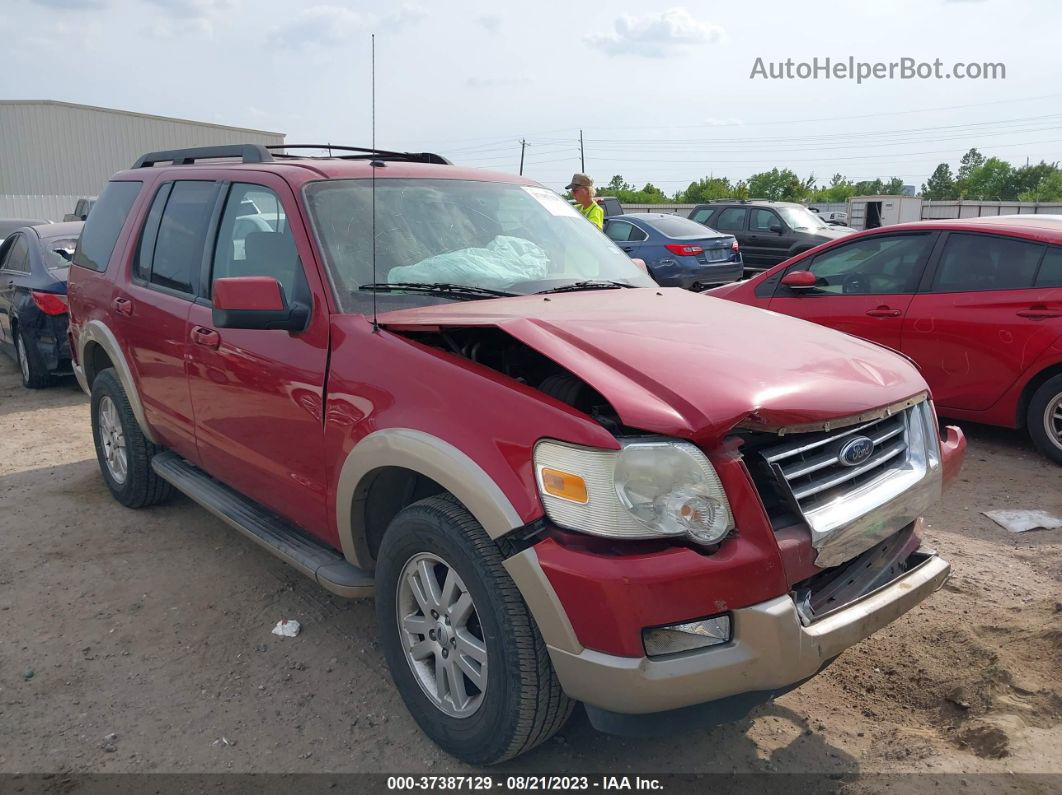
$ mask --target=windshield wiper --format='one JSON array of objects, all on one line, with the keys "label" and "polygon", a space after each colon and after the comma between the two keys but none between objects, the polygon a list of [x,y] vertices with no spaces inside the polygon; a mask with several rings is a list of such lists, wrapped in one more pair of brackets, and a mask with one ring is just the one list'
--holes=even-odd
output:
[{"label": "windshield wiper", "polygon": [[373,283],[359,286],[358,290],[383,292],[402,291],[431,293],[439,295],[473,299],[478,298],[511,297],[518,294],[515,293],[474,286],[449,283],[434,283],[401,282],[397,283]]},{"label": "windshield wiper", "polygon": [[616,281],[598,280],[585,280],[537,292],[536,295],[565,292],[571,292],[585,290],[631,288],[636,286]]}]

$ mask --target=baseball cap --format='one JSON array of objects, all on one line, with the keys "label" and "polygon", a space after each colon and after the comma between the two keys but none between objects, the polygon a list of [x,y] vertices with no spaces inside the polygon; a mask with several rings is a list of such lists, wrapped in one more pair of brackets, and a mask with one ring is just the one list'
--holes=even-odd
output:
[{"label": "baseball cap", "polygon": [[567,185],[565,189],[570,190],[576,187],[593,187],[593,182],[592,178],[585,174],[579,173],[575,173],[572,178],[570,184]]}]

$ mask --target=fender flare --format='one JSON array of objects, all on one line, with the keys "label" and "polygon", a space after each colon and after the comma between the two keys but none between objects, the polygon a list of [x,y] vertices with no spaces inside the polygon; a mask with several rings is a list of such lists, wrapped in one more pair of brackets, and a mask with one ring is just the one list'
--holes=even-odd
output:
[{"label": "fender flare", "polygon": [[525,524],[507,497],[491,477],[469,456],[448,442],[425,432],[404,428],[390,428],[372,432],[357,443],[346,456],[337,479],[335,508],[338,534],[343,552],[348,561],[363,568],[371,568],[372,560],[366,540],[364,517],[358,507],[364,499],[369,481],[366,476],[375,470],[386,467],[401,467],[431,478],[458,499],[484,528],[490,538],[495,539]]},{"label": "fender flare", "polygon": [[143,407],[131,369],[119,343],[109,328],[100,319],[93,319],[80,328],[78,336],[78,349],[77,362],[74,366],[75,375],[81,387],[87,394],[91,395],[91,388],[86,371],[85,351],[90,343],[95,343],[103,349],[111,361],[140,428],[146,438],[155,445],[159,443],[146,420]]}]

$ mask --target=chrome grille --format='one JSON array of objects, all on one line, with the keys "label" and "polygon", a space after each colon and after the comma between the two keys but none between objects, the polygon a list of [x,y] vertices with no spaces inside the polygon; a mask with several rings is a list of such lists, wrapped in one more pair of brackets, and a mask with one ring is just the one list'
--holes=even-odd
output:
[{"label": "chrome grille", "polygon": [[[816,566],[830,567],[850,559],[917,519],[940,496],[941,472],[939,437],[932,403],[923,399],[909,407],[870,421],[862,421],[830,431],[801,432],[783,436],[754,448],[759,463],[750,467],[767,508],[779,499],[807,523],[817,555]],[[846,444],[862,436],[873,444],[860,460],[843,460]],[[754,474],[764,468],[763,478]]]},{"label": "chrome grille", "polygon": [[[882,470],[904,463],[907,446],[905,414],[901,413],[893,416],[831,433],[803,434],[798,438],[763,451],[764,457],[783,483],[799,508],[803,512],[843,495],[848,488],[876,475]],[[869,438],[873,443],[873,453],[863,462],[854,466],[845,465],[840,458],[840,452],[847,443],[858,436]]]}]

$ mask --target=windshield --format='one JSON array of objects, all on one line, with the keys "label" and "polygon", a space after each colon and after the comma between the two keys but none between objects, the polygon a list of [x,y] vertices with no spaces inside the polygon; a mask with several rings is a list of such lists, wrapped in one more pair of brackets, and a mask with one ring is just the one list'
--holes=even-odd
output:
[{"label": "windshield", "polygon": [[826,228],[828,225],[816,214],[803,207],[780,207],[776,208],[788,225],[794,229],[815,229]]},{"label": "windshield", "polygon": [[[381,179],[376,181],[376,272],[374,277],[372,237],[372,181],[364,179],[319,181],[306,186],[308,212],[344,312],[367,312],[374,293],[358,289],[371,284],[442,283],[525,295],[580,282],[599,281],[650,287],[656,284],[615,245],[558,195],[544,188],[503,183],[459,180]],[[436,294],[414,294],[398,289],[375,293],[381,309],[437,303],[447,299]]]},{"label": "windshield", "polygon": [[60,270],[69,268],[77,242],[76,238],[53,238],[41,240],[41,248],[44,253],[44,264],[50,270]]}]

